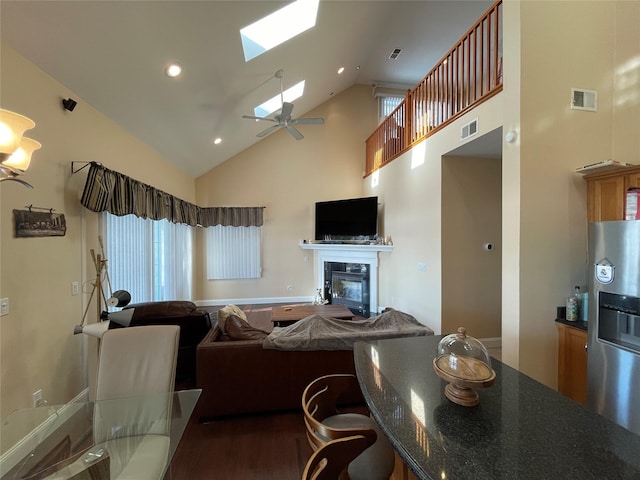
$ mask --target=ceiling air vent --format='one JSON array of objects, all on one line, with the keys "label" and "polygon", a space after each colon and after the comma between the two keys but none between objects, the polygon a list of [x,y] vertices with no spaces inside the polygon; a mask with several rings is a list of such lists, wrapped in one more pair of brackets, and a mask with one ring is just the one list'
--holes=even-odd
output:
[{"label": "ceiling air vent", "polygon": [[461,132],[460,136],[461,140],[467,139],[468,138],[478,133],[478,120],[477,118],[466,124],[461,127]]},{"label": "ceiling air vent", "polygon": [[394,60],[398,57],[402,50],[403,49],[398,48],[395,48],[391,53],[388,58]]},{"label": "ceiling air vent", "polygon": [[591,90],[579,89],[571,88],[571,109],[580,110],[593,111],[597,111],[597,92]]}]

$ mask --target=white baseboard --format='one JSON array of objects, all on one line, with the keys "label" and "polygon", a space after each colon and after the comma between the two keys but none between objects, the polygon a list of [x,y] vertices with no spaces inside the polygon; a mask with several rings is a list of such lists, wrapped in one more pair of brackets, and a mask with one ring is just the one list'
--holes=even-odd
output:
[{"label": "white baseboard", "polygon": [[242,298],[220,299],[198,300],[193,302],[199,307],[216,306],[222,306],[230,304],[239,305],[264,304],[295,303],[308,303],[313,302],[314,297],[310,296],[300,296],[296,297],[277,297],[255,298]]}]

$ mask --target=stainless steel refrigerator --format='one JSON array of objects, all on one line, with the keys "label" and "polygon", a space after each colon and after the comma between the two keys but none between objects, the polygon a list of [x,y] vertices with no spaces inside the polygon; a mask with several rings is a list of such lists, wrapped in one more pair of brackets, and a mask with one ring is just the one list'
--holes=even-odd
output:
[{"label": "stainless steel refrigerator", "polygon": [[601,414],[640,436],[640,220],[626,221],[596,222],[589,225],[589,248],[591,272],[589,290],[588,323],[588,404]]}]

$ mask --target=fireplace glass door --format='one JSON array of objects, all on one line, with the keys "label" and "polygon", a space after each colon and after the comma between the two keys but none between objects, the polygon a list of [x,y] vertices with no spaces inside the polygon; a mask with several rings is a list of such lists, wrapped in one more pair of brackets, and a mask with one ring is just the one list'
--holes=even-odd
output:
[{"label": "fireplace glass door", "polygon": [[367,317],[369,316],[368,301],[368,291],[366,277],[363,273],[357,273],[334,271],[332,274],[332,304],[343,304],[356,314]]}]

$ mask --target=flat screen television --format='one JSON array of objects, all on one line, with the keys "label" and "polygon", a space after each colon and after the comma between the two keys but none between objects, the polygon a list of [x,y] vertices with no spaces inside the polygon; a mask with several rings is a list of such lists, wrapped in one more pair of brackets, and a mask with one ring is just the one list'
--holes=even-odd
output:
[{"label": "flat screen television", "polygon": [[315,240],[356,240],[373,239],[377,234],[378,206],[378,197],[369,197],[321,202],[315,203]]}]

